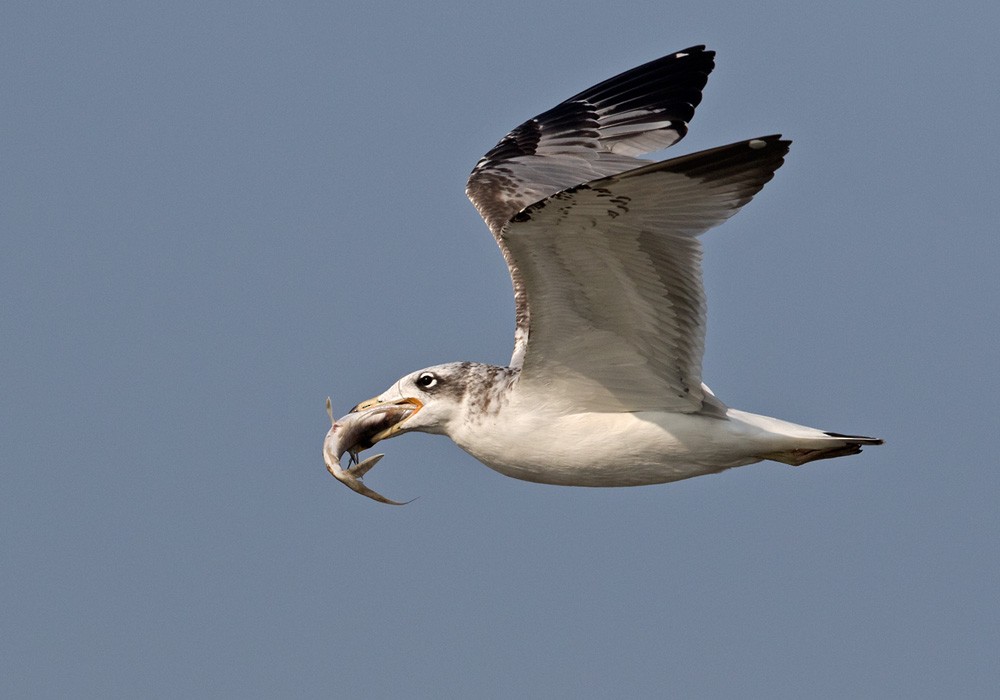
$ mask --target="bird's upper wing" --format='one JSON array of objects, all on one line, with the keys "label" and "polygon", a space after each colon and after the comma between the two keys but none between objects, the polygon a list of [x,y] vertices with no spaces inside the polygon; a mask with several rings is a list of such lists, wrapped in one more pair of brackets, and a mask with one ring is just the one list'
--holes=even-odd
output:
[{"label": "bird's upper wing", "polygon": [[[509,219],[522,209],[553,194],[582,183],[633,169],[646,162],[635,156],[668,147],[683,138],[714,64],[714,53],[698,45],[650,62],[589,88],[515,128],[480,160],[469,177],[466,191],[498,241],[509,267],[511,258],[498,234]],[[515,295],[517,327],[515,350],[511,365],[520,367],[529,322],[522,284],[515,269],[510,267]]]},{"label": "bird's upper wing", "polygon": [[679,412],[705,411],[718,406],[701,382],[706,313],[700,266],[701,248],[697,236],[733,215],[769,181],[787,153],[790,142],[771,135],[656,163],[563,190],[522,210],[502,227],[499,238],[522,285],[531,321],[518,391],[537,391],[582,409],[600,411],[669,410]]}]

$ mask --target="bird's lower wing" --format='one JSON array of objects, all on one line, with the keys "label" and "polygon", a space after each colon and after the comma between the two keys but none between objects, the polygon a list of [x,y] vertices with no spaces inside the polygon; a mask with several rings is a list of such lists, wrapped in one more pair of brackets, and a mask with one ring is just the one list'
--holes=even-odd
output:
[{"label": "bird's lower wing", "polygon": [[512,218],[500,233],[524,285],[530,321],[519,391],[537,391],[587,410],[604,411],[668,410],[695,413],[717,404],[700,382],[706,313],[700,266],[701,248],[697,236],[733,215],[757,193],[781,165],[790,143],[772,135],[657,163],[567,189],[529,207]]}]

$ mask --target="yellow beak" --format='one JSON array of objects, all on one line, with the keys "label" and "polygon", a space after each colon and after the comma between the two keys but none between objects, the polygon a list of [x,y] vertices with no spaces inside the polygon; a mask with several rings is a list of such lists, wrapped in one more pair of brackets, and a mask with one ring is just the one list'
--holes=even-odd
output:
[{"label": "yellow beak", "polygon": [[351,413],[357,412],[371,408],[379,404],[380,402],[377,396],[370,399],[362,402],[351,409]]}]

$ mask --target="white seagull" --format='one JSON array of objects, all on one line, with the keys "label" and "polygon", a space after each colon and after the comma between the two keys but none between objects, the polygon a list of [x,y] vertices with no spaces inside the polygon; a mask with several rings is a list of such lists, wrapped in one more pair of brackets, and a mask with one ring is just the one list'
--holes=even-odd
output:
[{"label": "white seagull", "polygon": [[825,431],[730,408],[701,381],[706,315],[698,236],[729,218],[757,194],[782,164],[791,142],[773,134],[656,163],[636,156],[670,147],[684,136],[714,64],[714,52],[698,45],[639,66],[588,89],[515,128],[479,161],[468,180],[467,193],[495,237],[511,274],[516,308],[514,352],[508,367],[468,362],[442,364],[410,373],[333,424],[323,449],[329,471],[360,493],[391,503],[360,482],[380,454],[344,471],[338,463],[344,451],[356,455],[380,440],[412,431],[442,434],[490,468],[514,478],[552,484],[599,487],[633,486],[670,482],[766,460],[793,465],[859,453],[862,446],[882,444],[880,439]]}]

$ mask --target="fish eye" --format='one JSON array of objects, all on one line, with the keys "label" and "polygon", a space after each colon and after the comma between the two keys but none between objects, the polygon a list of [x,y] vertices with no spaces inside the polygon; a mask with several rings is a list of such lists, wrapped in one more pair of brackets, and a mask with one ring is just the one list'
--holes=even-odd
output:
[{"label": "fish eye", "polygon": [[429,389],[435,387],[439,381],[437,376],[432,373],[426,372],[419,375],[416,381],[417,386],[425,389]]}]

